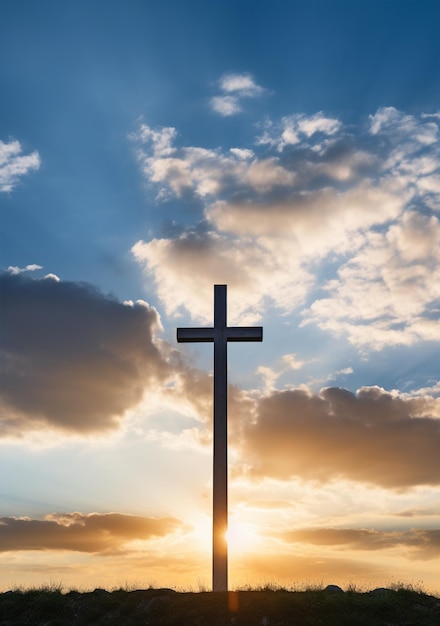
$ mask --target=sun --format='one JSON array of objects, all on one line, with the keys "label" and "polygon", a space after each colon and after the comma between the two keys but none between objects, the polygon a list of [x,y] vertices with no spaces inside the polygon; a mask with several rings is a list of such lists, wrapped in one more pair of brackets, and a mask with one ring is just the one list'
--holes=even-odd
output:
[{"label": "sun", "polygon": [[225,536],[230,554],[239,554],[251,552],[257,549],[260,542],[260,538],[254,524],[238,520],[231,520]]},{"label": "sun", "polygon": [[[256,526],[250,522],[241,520],[234,516],[229,521],[228,530],[225,534],[225,539],[228,546],[228,551],[230,555],[241,554],[258,550],[261,540]],[[205,550],[212,550],[212,518],[206,515],[201,515],[193,522],[194,534],[200,547]]]}]

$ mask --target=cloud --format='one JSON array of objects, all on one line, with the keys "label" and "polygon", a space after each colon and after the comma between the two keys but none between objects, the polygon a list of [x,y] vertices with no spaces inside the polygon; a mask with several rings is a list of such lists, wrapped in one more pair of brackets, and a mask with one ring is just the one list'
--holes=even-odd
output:
[{"label": "cloud", "polygon": [[289,187],[294,183],[295,174],[282,166],[278,156],[262,159],[253,158],[254,154],[250,149],[231,148],[228,152],[223,152],[219,149],[207,149],[199,147],[177,147],[172,143],[176,136],[175,129],[170,127],[153,129],[142,123],[138,131],[129,137],[138,144],[137,154],[144,174],[149,182],[159,185],[158,199],[168,199],[173,195],[180,198],[189,193],[199,198],[210,198],[231,190],[250,189],[258,193],[271,191],[280,187]]},{"label": "cloud", "polygon": [[[326,137],[330,137],[336,134],[342,127],[341,122],[334,118],[328,118],[321,112],[309,116],[302,114],[296,114],[289,116],[283,117],[280,122],[275,124],[269,121],[264,124],[264,134],[257,139],[257,144],[268,144],[276,149],[280,152],[288,146],[296,145],[318,133]],[[315,145],[314,150],[322,148]]]},{"label": "cloud", "polygon": [[214,111],[225,117],[233,115],[242,111],[242,107],[240,106],[238,98],[234,96],[224,95],[222,96],[216,96],[211,98],[210,103],[213,110]]},{"label": "cloud", "polygon": [[[105,434],[120,428],[128,411],[138,409],[145,415],[158,410],[175,410],[200,422],[192,438],[205,445],[207,434],[204,427],[210,427],[212,416],[212,378],[209,373],[193,368],[183,354],[158,337],[162,322],[156,309],[142,300],[121,302],[98,291],[90,284],[61,281],[56,275],[48,274],[42,279],[33,279],[20,272],[0,274],[0,292],[2,303],[0,314],[0,375],[2,382],[0,393],[0,437],[21,439],[34,432],[56,431],[66,436]],[[231,403],[236,390],[231,386]]]},{"label": "cloud", "polygon": [[291,370],[296,370],[301,369],[304,365],[304,361],[299,360],[294,353],[283,355],[274,368],[270,368],[266,366],[258,366],[256,373],[262,377],[266,391],[273,390],[277,381],[282,375]]},{"label": "cloud", "polygon": [[1,347],[0,358],[1,378],[2,434],[20,437],[30,430],[53,428],[66,432],[85,434],[116,429],[124,412],[135,405],[143,398],[145,391],[166,380],[170,373],[166,346],[157,341],[156,334],[160,327],[159,315],[155,309],[142,300],[129,306],[102,294],[86,283],[65,282],[49,278],[36,281],[23,274],[0,274],[1,308]]},{"label": "cloud", "polygon": [[328,381],[333,380],[334,380],[339,376],[347,376],[353,374],[354,371],[352,367],[346,367],[336,371],[334,374],[330,374],[327,378]]},{"label": "cloud", "polygon": [[359,347],[379,350],[388,345],[409,345],[423,341],[440,341],[440,328],[438,322],[438,306],[440,294],[440,221],[435,215],[428,216],[409,210],[385,232],[371,232],[366,236],[364,245],[345,263],[340,266],[337,277],[326,284],[324,288],[330,294],[326,297],[315,300],[305,315],[308,322],[314,321],[322,328],[338,333],[345,332],[352,343]]},{"label": "cloud", "polygon": [[250,74],[226,73],[220,78],[219,85],[222,91],[229,93],[237,93],[241,96],[252,97],[258,96],[264,92],[264,89],[256,84],[253,78]]},{"label": "cloud", "polygon": [[[322,190],[292,194],[288,199],[253,202],[229,202],[221,201],[211,204],[206,211],[206,216],[219,231],[262,238],[268,247],[279,241],[289,241],[301,249],[301,253],[313,258],[326,256],[329,251],[342,252],[349,252],[353,245],[349,235],[354,235],[373,226],[383,224],[397,218],[404,205],[404,198],[398,196],[386,186],[378,187],[367,182],[343,193],[327,187]],[[353,243],[359,247],[360,239]]]},{"label": "cloud", "polygon": [[229,73],[223,75],[219,81],[219,85],[222,95],[211,97],[210,104],[213,111],[225,117],[237,114],[242,111],[242,107],[241,102],[243,98],[254,98],[262,95],[265,91],[263,88],[256,84],[253,78],[250,74],[245,74]]},{"label": "cloud", "polygon": [[380,486],[389,489],[404,489],[420,485],[440,485],[440,402],[432,397],[410,398],[375,387],[363,387],[355,394],[341,388],[326,388],[316,395],[301,388],[272,392],[256,401],[253,420],[246,419],[240,424],[241,432],[234,435],[239,441],[241,459],[246,459],[241,469],[251,477],[259,478],[266,477],[288,480],[295,476],[307,480],[323,482],[341,478]]},{"label": "cloud", "polygon": [[[261,317],[263,310],[262,301],[271,295],[275,305],[287,311],[303,302],[310,279],[309,274],[302,269],[296,257],[289,258],[287,250],[284,257],[253,240],[223,236],[211,231],[207,233],[186,233],[176,239],[154,239],[149,242],[140,241],[131,249],[135,258],[155,280],[158,293],[168,315],[177,314],[183,307],[198,321],[212,324],[212,284],[229,284],[229,305],[228,310],[229,322],[256,323]],[[282,289],[290,277],[291,282],[289,290]]]},{"label": "cloud", "polygon": [[253,151],[249,149],[230,148],[230,152],[235,156],[240,159],[245,160],[253,158],[255,156]]},{"label": "cloud", "polygon": [[[415,116],[405,114],[393,107],[381,107],[374,115],[370,115],[370,130],[373,135],[384,134],[390,140],[393,145],[401,144],[403,138],[408,143],[403,150],[402,145],[399,149],[401,155],[406,154],[407,156],[409,150],[417,152],[421,145],[425,146],[433,144],[437,142],[439,138],[439,130],[437,124],[433,121],[419,122]],[[422,113],[421,118],[427,119]],[[394,158],[398,153],[393,153]]]},{"label": "cloud", "polygon": [[151,144],[153,155],[156,157],[163,157],[172,153],[174,149],[172,144],[177,135],[176,129],[172,127],[163,127],[159,129],[151,129],[147,124],[141,124],[138,131],[129,136],[132,140],[141,142],[143,144]]},{"label": "cloud", "polygon": [[[157,198],[166,201],[175,198],[203,209],[192,225],[173,237],[138,241],[131,251],[156,284],[166,312],[176,314],[186,307],[195,319],[208,319],[206,302],[211,303],[206,285],[224,281],[236,289],[234,314],[257,320],[269,305],[279,308],[282,314],[302,309],[302,324],[313,324],[336,336],[342,335],[362,350],[380,350],[388,346],[440,340],[438,317],[440,293],[439,255],[440,245],[440,150],[438,118],[407,115],[391,107],[380,109],[359,126],[345,127],[341,121],[320,112],[311,115],[294,114],[273,122],[266,121],[253,146],[209,149],[194,146],[178,147],[174,129],[140,130],[137,136],[139,160],[146,179],[158,190]],[[239,79],[228,83],[231,95],[239,91]],[[316,283],[320,273],[328,277],[327,282]],[[158,151],[155,144],[167,147]]]},{"label": "cloud", "polygon": [[7,270],[10,273],[14,275],[19,274],[24,272],[35,271],[42,269],[43,269],[42,266],[35,264],[30,264],[22,268],[21,268],[17,266],[9,266]]},{"label": "cloud", "polygon": [[40,156],[36,151],[27,155],[21,155],[22,149],[20,142],[16,140],[6,143],[0,140],[0,192],[11,192],[17,184],[20,178],[33,170],[39,169],[41,162]]},{"label": "cloud", "polygon": [[370,116],[370,134],[379,137],[386,148],[386,155],[382,164],[382,169],[387,175],[402,179],[407,186],[411,184],[418,200],[424,205],[435,211],[440,211],[440,201],[439,197],[440,189],[439,163],[440,157],[440,136],[439,125],[435,118],[430,119],[422,114],[419,119],[415,116],[405,114],[392,107],[386,107],[378,110],[374,115]]},{"label": "cloud", "polygon": [[412,551],[406,556],[415,559],[425,558],[432,559],[437,558],[440,554],[440,530],[418,529],[413,529],[406,531],[381,531],[365,529],[350,529],[317,528],[313,529],[300,529],[283,532],[279,534],[285,542],[309,543],[321,546],[335,546],[347,548],[353,550],[366,550],[371,551],[395,548],[408,548]]},{"label": "cloud", "polygon": [[126,544],[134,540],[150,540],[157,537],[163,537],[177,531],[184,527],[178,519],[171,517],[159,518],[145,517],[115,513],[102,514],[96,513],[86,514],[76,513],[46,515],[42,520],[26,518],[6,517],[0,518],[0,551],[47,550],[59,550],[76,551],[88,553],[113,553],[125,548]]},{"label": "cloud", "polygon": [[432,516],[436,516],[440,515],[440,508],[432,507],[430,508],[423,508],[409,509],[401,511],[396,514],[401,517],[419,517]]}]

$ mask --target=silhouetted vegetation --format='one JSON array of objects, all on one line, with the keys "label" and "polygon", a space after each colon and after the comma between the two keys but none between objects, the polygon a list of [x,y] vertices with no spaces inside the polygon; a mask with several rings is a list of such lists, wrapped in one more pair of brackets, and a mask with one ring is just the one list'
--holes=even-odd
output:
[{"label": "silhouetted vegetation", "polygon": [[126,624],[132,626],[152,624],[160,626],[222,626],[226,625],[243,626],[307,626],[312,625],[335,626],[438,626],[440,622],[440,600],[413,588],[385,589],[363,592],[350,589],[344,592],[337,587],[331,586],[325,589],[314,589],[303,591],[265,588],[224,593],[200,592],[177,592],[170,589],[126,590],[122,589],[110,592],[102,589],[86,592],[70,591],[64,594],[61,588],[46,588],[26,590],[14,590],[0,594],[0,625],[5,626],[14,624],[38,626],[72,626]]}]

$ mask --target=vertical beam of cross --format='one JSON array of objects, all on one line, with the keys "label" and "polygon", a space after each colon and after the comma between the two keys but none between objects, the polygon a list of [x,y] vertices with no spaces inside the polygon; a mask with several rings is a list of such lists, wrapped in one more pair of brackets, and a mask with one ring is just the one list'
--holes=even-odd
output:
[{"label": "vertical beam of cross", "polygon": [[262,341],[262,327],[227,327],[227,285],[214,285],[214,326],[206,328],[177,328],[177,342],[214,342],[214,393],[213,416],[213,508],[212,579],[213,591],[228,591],[228,552],[226,536],[228,525],[228,473],[227,450],[227,341]]}]

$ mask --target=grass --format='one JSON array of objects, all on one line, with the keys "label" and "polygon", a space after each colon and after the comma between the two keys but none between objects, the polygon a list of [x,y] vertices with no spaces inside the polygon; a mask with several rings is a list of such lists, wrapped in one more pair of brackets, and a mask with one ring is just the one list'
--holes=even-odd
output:
[{"label": "grass", "polygon": [[170,589],[156,589],[136,590],[126,586],[110,592],[102,589],[86,592],[71,590],[64,593],[62,584],[51,584],[35,589],[16,589],[0,594],[0,624],[4,626],[15,625],[50,626],[123,625],[138,626],[152,624],[163,626],[222,626],[226,625],[243,626],[316,626],[438,626],[440,622],[440,599],[426,594],[418,586],[394,584],[390,588],[370,591],[360,591],[350,584],[345,592],[330,591],[315,585],[311,588],[288,590],[271,584],[251,589],[243,589],[227,593],[215,593],[206,591],[190,592],[177,592]]}]

